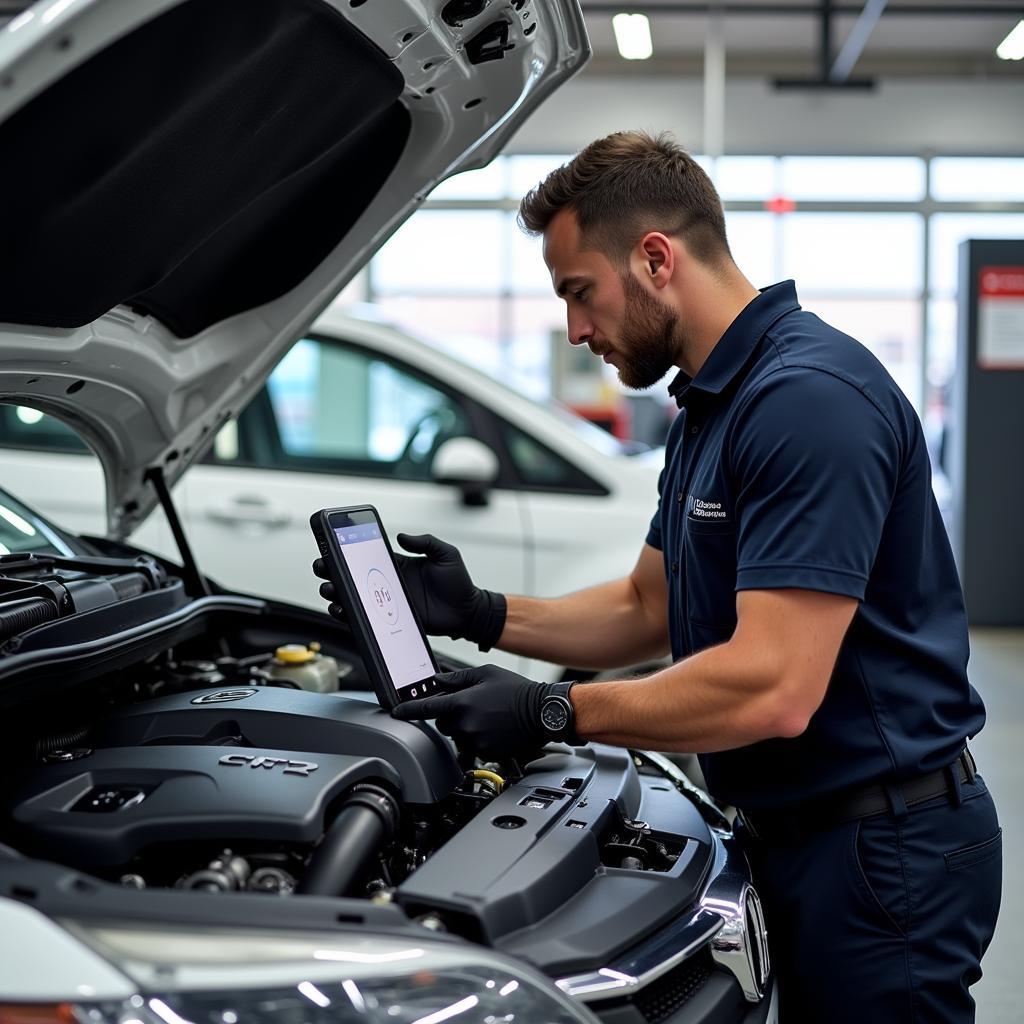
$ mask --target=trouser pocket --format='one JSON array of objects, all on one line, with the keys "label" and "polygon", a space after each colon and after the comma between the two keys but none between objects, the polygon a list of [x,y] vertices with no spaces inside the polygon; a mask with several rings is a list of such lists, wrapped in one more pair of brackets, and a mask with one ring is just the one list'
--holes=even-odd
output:
[{"label": "trouser pocket", "polygon": [[944,858],[947,871],[953,872],[984,864],[993,859],[1002,856],[1002,831],[1000,827],[992,837],[980,843],[973,844],[945,853]]},{"label": "trouser pocket", "polygon": [[910,914],[909,892],[900,831],[890,818],[862,819],[853,825],[852,851],[853,867],[857,884],[869,913],[874,913],[882,926],[900,936],[906,936]]}]

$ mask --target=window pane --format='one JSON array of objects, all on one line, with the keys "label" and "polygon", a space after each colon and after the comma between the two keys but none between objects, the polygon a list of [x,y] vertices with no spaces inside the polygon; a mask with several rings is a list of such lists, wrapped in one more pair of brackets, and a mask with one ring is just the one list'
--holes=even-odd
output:
[{"label": "window pane", "polygon": [[745,275],[756,287],[764,287],[778,281],[777,258],[778,217],[769,213],[727,211],[725,215],[728,241],[734,260]]},{"label": "window pane", "polygon": [[520,230],[513,215],[508,215],[507,228],[510,245],[511,271],[509,283],[511,290],[517,293],[535,294],[555,297],[551,276],[543,257],[542,238],[531,236]]},{"label": "window pane", "polygon": [[928,345],[928,361],[927,372],[929,384],[935,387],[944,387],[952,380],[956,366],[957,342],[957,304],[954,298],[934,299],[929,302]]},{"label": "window pane", "polygon": [[506,158],[499,157],[483,168],[456,174],[440,184],[430,193],[429,199],[459,200],[464,199],[501,199],[505,194]]},{"label": "window pane", "polygon": [[930,288],[936,295],[950,295],[956,292],[958,285],[959,244],[966,239],[993,239],[1024,238],[1024,214],[980,214],[937,214],[932,216],[930,224]]},{"label": "window pane", "polygon": [[767,199],[777,194],[776,171],[777,162],[775,157],[755,156],[724,156],[717,161],[716,174],[716,185],[722,200],[756,200]]},{"label": "window pane", "polygon": [[0,555],[28,552],[66,554],[65,550],[53,543],[54,536],[32,512],[9,496],[0,492]]},{"label": "window pane", "polygon": [[444,298],[407,295],[379,299],[377,304],[385,320],[429,344],[469,364],[495,376],[500,376],[504,368],[504,354],[501,342],[500,301],[496,296],[485,298]]},{"label": "window pane", "polygon": [[407,221],[374,257],[372,266],[374,287],[379,294],[413,291],[421,292],[492,293],[499,291],[502,283],[504,214],[498,211],[470,211],[420,210]]},{"label": "window pane", "polygon": [[931,188],[933,199],[949,201],[958,200],[1024,201],[1024,159],[998,158],[934,158],[931,164]]},{"label": "window pane", "polygon": [[30,407],[0,404],[0,445],[6,447],[36,449],[73,453],[88,453],[92,452],[73,430],[61,421]]},{"label": "window pane", "polygon": [[539,184],[549,173],[572,159],[572,154],[545,154],[539,155],[508,156],[509,184],[509,196],[519,199]]},{"label": "window pane", "polygon": [[783,157],[781,163],[781,194],[796,200],[856,200],[919,201],[925,197],[925,164],[922,159],[910,157]]},{"label": "window pane", "polygon": [[443,439],[466,432],[463,415],[450,398],[428,384],[383,360],[359,351],[306,339],[296,344],[271,375],[268,386],[284,454],[292,458],[337,459],[346,462],[393,463],[401,459],[412,477],[426,476],[429,457]]},{"label": "window pane", "polygon": [[511,458],[524,482],[533,486],[591,489],[593,484],[586,475],[522,431],[504,421],[500,421],[500,427]]},{"label": "window pane", "polygon": [[830,324],[865,345],[882,363],[916,408],[920,408],[921,390],[921,306],[920,300],[864,299],[837,299],[815,298],[801,301],[804,307],[817,314]]},{"label": "window pane", "polygon": [[555,345],[568,345],[565,333],[566,317],[564,303],[552,294],[540,297],[517,297],[510,302],[510,329],[513,340],[511,349],[514,372],[507,380],[509,384],[536,400],[546,399],[551,395],[552,378],[552,350]]},{"label": "window pane", "polygon": [[782,277],[793,277],[802,293],[819,292],[847,295],[866,292],[887,294],[916,293],[922,289],[923,243],[923,218],[916,214],[792,213],[782,217],[783,249]]},{"label": "window pane", "polygon": [[951,473],[950,431],[952,423],[952,383],[956,365],[957,343],[957,304],[953,298],[932,300],[929,304],[927,387],[922,417],[926,439],[934,470],[939,469],[948,477]]}]

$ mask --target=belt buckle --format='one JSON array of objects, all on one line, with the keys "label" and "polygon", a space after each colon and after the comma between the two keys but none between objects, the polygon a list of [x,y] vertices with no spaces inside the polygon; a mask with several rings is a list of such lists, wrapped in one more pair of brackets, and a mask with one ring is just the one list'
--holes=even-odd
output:
[{"label": "belt buckle", "polygon": [[976,765],[973,756],[966,746],[959,758],[963,766],[967,778],[966,780],[968,784],[974,784],[977,774]]}]

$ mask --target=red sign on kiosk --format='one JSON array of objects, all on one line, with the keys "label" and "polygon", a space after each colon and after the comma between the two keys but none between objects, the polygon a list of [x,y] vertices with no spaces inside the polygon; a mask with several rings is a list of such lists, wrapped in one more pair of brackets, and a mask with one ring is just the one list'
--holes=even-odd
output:
[{"label": "red sign on kiosk", "polygon": [[1024,370],[1024,266],[988,266],[979,269],[978,304],[978,341],[977,356],[979,366],[984,369]]}]

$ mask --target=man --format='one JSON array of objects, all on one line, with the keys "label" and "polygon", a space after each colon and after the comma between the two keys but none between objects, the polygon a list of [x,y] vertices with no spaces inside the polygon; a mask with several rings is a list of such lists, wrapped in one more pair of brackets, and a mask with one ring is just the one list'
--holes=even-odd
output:
[{"label": "man", "polygon": [[671,651],[672,665],[643,679],[588,684],[536,683],[491,665],[441,676],[447,692],[398,707],[401,718],[432,719],[461,745],[490,756],[512,755],[555,738],[698,753],[711,794],[737,808],[768,925],[785,1021],[964,1021],[973,1019],[972,985],[996,922],[1002,851],[994,805],[964,746],[985,721],[982,702],[966,679],[967,632],[961,589],[936,503],[919,419],[892,379],[866,349],[800,308],[792,281],[758,292],[731,260],[719,197],[698,164],[667,139],[621,132],[593,143],[524,198],[520,221],[542,239],[554,288],[567,304],[569,339],[615,366],[625,385],[644,389],[678,366],[670,391],[681,410],[669,436],[656,513],[632,575],[557,600],[506,597],[476,588],[455,549],[431,537],[398,538],[417,558],[404,558],[402,572],[428,630],[568,666],[599,668],[632,664]]}]

